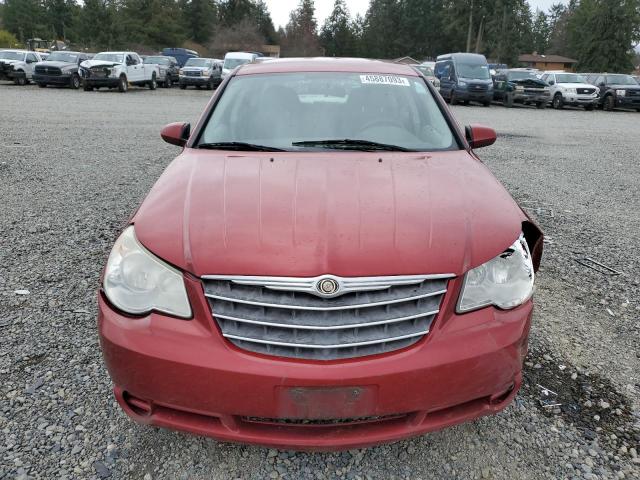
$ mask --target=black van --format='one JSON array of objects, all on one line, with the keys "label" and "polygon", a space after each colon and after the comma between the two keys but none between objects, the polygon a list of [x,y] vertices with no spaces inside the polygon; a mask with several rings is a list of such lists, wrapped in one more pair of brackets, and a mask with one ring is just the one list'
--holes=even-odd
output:
[{"label": "black van", "polygon": [[461,101],[467,104],[472,100],[481,103],[485,106],[490,106],[493,96],[493,83],[487,61],[483,55],[467,53],[454,53],[437,56],[435,75],[440,81],[440,92],[444,99],[454,105]]}]

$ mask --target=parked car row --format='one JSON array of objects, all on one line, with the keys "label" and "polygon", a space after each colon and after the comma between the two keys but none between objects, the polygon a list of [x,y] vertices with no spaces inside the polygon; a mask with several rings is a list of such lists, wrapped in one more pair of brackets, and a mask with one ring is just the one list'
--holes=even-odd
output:
[{"label": "parked car row", "polygon": [[520,68],[507,69],[505,64],[488,64],[484,55],[465,53],[455,53],[438,56],[434,69],[435,75],[440,81],[440,92],[444,99],[453,105],[460,103],[467,104],[472,101],[488,106],[493,102],[498,102],[509,108],[517,103],[544,108],[549,104],[557,110],[567,106],[582,106],[586,111],[599,107],[609,111],[617,108],[634,109],[640,112],[640,84],[632,75],[621,74],[593,73],[579,74],[553,71],[541,72],[532,69]]},{"label": "parked car row", "polygon": [[125,51],[99,53],[93,56],[84,52],[64,51],[53,52],[46,61],[41,53],[27,50],[0,50],[0,80],[8,80],[22,86],[32,82],[43,88],[49,85],[66,86],[75,89],[82,87],[86,91],[102,88],[117,89],[121,92],[126,92],[130,86],[148,87],[153,90],[159,85],[168,88],[176,84],[182,89],[192,86],[210,89],[216,88],[222,81],[224,76],[240,65],[253,62],[260,54],[243,52],[229,52],[224,60],[199,57],[196,51],[172,48],[163,50],[163,54],[143,57],[135,52]]}]

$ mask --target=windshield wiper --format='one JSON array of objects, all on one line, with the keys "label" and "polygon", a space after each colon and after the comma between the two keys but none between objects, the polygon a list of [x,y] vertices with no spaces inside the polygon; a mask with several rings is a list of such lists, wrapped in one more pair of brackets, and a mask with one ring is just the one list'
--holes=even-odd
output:
[{"label": "windshield wiper", "polygon": [[286,150],[274,147],[262,145],[248,143],[242,142],[216,142],[214,143],[204,143],[197,146],[200,149],[225,150],[248,151],[263,151],[267,152],[280,151],[286,151]]},{"label": "windshield wiper", "polygon": [[293,142],[291,146],[329,147],[346,149],[350,150],[373,151],[379,150],[390,151],[413,151],[410,149],[395,145],[388,144],[365,140],[355,139],[330,139],[326,140],[316,140]]}]

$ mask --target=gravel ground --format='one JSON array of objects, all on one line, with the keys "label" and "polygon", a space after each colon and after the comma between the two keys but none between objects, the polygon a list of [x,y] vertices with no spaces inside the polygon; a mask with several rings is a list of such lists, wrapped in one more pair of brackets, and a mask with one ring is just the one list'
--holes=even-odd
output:
[{"label": "gravel ground", "polygon": [[[523,389],[514,403],[499,415],[407,441],[369,449],[330,454],[295,453],[220,443],[211,440],[133,424],[116,406],[99,350],[95,325],[98,276],[117,233],[177,150],[159,141],[160,126],[175,120],[195,121],[210,96],[206,91],[131,90],[127,95],[0,85],[0,431],[0,478],[258,479],[267,478],[425,479],[429,478],[556,479],[640,478],[640,365],[638,345],[640,326],[638,232],[640,228],[639,114],[622,112],[542,111],[526,108],[454,107],[455,114],[462,123],[479,122],[495,127],[500,135],[496,145],[479,152],[488,165],[544,229],[549,239],[537,285],[537,307]],[[622,273],[609,276],[577,262],[586,256]],[[547,396],[538,384],[552,391]]]}]

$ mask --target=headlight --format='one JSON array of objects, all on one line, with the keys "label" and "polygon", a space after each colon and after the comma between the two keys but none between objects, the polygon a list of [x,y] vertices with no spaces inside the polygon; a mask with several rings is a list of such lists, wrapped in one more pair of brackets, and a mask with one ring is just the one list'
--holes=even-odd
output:
[{"label": "headlight", "polygon": [[458,313],[462,313],[491,305],[504,309],[514,308],[522,304],[530,298],[533,293],[534,275],[534,270],[530,253],[524,237],[522,235],[517,241],[501,254],[488,262],[471,270],[466,273],[457,308]]},{"label": "headlight", "polygon": [[178,71],[179,75],[183,75],[183,70],[181,67]]},{"label": "headlight", "polygon": [[567,88],[566,91],[567,93],[576,94],[577,94],[577,89],[575,88]]},{"label": "headlight", "polygon": [[517,91],[524,91],[524,86],[518,85],[515,87],[516,92]]},{"label": "headlight", "polygon": [[134,227],[130,226],[121,235],[116,242],[109,257],[105,271],[103,285],[106,296],[114,306],[130,314],[144,314],[154,310],[185,318],[191,317],[191,310],[183,280],[182,274],[156,257],[144,248],[137,240],[135,236]]},{"label": "headlight", "polygon": [[626,94],[626,90],[616,90],[616,95],[619,96],[625,96]]},{"label": "headlight", "polygon": [[458,84],[458,86],[463,88],[466,87],[467,87],[467,83],[463,81],[459,81]]}]

